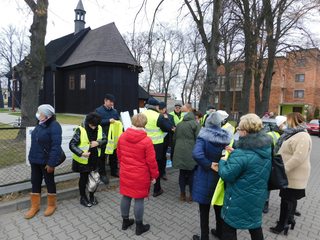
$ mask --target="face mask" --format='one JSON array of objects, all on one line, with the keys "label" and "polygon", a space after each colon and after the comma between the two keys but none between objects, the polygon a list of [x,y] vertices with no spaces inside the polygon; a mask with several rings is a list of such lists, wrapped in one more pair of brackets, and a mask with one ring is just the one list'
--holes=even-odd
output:
[{"label": "face mask", "polygon": [[40,120],[40,113],[37,112],[36,115],[35,115],[38,120]]}]

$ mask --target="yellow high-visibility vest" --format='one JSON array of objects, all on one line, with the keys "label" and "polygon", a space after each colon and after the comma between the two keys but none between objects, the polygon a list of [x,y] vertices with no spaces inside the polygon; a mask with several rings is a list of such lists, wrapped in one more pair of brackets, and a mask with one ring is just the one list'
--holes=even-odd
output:
[{"label": "yellow high-visibility vest", "polygon": [[108,135],[108,141],[106,147],[105,153],[108,154],[113,154],[114,151],[117,147],[118,142],[119,138],[123,132],[123,126],[121,122],[121,121],[118,121],[118,120],[113,123],[111,123],[109,128]]},{"label": "yellow high-visibility vest", "polygon": [[200,121],[200,125],[204,127],[205,125],[205,121],[207,117],[208,114],[207,114],[203,115],[203,116]]},{"label": "yellow high-visibility vest", "polygon": [[273,141],[273,146],[275,146],[277,142],[280,137],[280,134],[279,133],[274,131],[271,131],[266,133],[271,136]]},{"label": "yellow high-visibility vest", "polygon": [[[212,198],[211,204],[213,205],[222,206],[224,201],[224,182],[220,177],[219,180],[216,186],[216,188],[214,194]],[[230,123],[226,123],[222,128],[228,131],[233,136],[235,131],[235,129]],[[224,150],[225,152],[225,157],[227,160],[230,155],[230,153],[229,152]],[[234,138],[232,137],[231,141],[229,145],[231,147],[233,146],[234,142]]]},{"label": "yellow high-visibility vest", "polygon": [[[80,126],[78,127],[80,130],[80,142],[78,146],[83,152],[88,152],[90,147],[90,141],[89,141],[87,133],[84,127]],[[72,156],[74,160],[80,163],[85,165],[88,164],[88,158],[82,157],[82,156],[80,157],[75,154],[72,155]],[[97,141],[102,140],[102,128],[99,124],[98,127]],[[98,157],[99,157],[101,153],[101,149],[99,147],[98,149]]]},{"label": "yellow high-visibility vest", "polygon": [[172,115],[174,120],[175,126],[177,126],[177,124],[181,122],[183,119],[184,115],[185,114],[181,112],[180,118],[178,117],[174,111],[173,111],[168,114]]},{"label": "yellow high-visibility vest", "polygon": [[147,123],[145,127],[147,134],[147,136],[151,138],[152,142],[154,145],[163,143],[164,141],[164,134],[162,130],[157,126],[157,121],[159,117],[160,114],[158,112],[151,110],[147,110],[142,113],[147,117]]}]

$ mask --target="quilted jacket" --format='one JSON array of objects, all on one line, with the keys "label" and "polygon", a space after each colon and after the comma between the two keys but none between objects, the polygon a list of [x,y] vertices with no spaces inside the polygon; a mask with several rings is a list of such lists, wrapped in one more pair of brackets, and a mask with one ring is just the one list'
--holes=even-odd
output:
[{"label": "quilted jacket", "polygon": [[52,117],[45,122],[37,125],[34,129],[31,134],[31,146],[30,151],[28,157],[30,164],[39,164],[43,165],[56,166],[59,160],[61,153],[62,131],[60,124],[55,120],[55,117]]},{"label": "quilted jacket", "polygon": [[197,202],[201,204],[210,204],[215,188],[219,178],[218,173],[211,169],[212,162],[218,162],[222,155],[222,150],[230,143],[231,139],[230,135],[227,131],[216,126],[210,127],[205,127],[201,129],[196,141],[193,151],[193,157],[197,163],[196,169],[194,174],[192,195],[193,201]]},{"label": "quilted jacket", "polygon": [[156,160],[154,147],[151,140],[147,135],[145,131],[141,129],[128,128],[124,133],[120,136],[117,149],[117,155],[119,160],[120,168],[120,194],[133,198],[144,198],[148,196],[150,188],[151,180],[155,179],[159,176],[158,167]]},{"label": "quilted jacket", "polygon": [[262,223],[262,212],[264,204],[267,198],[268,192],[267,185],[271,169],[271,148],[272,142],[269,136],[263,132],[250,134],[244,137],[240,137],[235,150],[231,154],[227,161],[220,160],[219,165],[219,174],[226,184],[224,200],[224,204],[222,209],[221,216],[226,223],[236,229],[252,229],[260,227]]},{"label": "quilted jacket", "polygon": [[192,151],[196,141],[197,136],[200,130],[200,125],[196,122],[194,114],[191,112],[185,114],[182,121],[177,125],[173,138],[174,149],[173,160],[173,167],[178,169],[189,170],[193,170],[196,164],[196,163],[192,156]]}]

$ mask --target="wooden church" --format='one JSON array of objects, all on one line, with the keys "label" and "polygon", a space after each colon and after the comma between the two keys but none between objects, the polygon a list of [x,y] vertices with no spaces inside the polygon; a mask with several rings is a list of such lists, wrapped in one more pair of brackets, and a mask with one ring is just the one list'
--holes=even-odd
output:
[{"label": "wooden church", "polygon": [[57,112],[64,113],[75,113],[84,114],[94,110],[103,103],[105,94],[110,93],[116,97],[115,108],[119,111],[131,111],[138,108],[140,102],[148,98],[148,94],[141,94],[141,88],[138,83],[138,76],[142,69],[134,58],[117,28],[114,23],[110,23],[95,29],[85,28],[85,11],[81,0],[79,1],[75,10],[75,32],[49,42],[46,46],[46,65],[39,96],[40,104],[44,103],[48,103],[54,106]]}]

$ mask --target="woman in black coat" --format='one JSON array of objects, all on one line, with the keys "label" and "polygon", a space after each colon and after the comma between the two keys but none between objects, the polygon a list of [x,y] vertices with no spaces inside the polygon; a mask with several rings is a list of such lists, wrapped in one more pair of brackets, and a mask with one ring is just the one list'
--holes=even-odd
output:
[{"label": "woman in black coat", "polygon": [[74,135],[69,144],[69,147],[73,154],[72,171],[80,173],[79,185],[80,197],[80,204],[86,207],[90,207],[98,203],[94,196],[94,192],[89,192],[89,199],[87,198],[86,191],[86,185],[87,185],[90,172],[96,170],[98,166],[98,160],[101,153],[101,148],[107,143],[106,137],[100,125],[101,120],[100,116],[96,113],[92,112],[87,115],[85,119],[84,126],[79,126],[75,131]]}]

